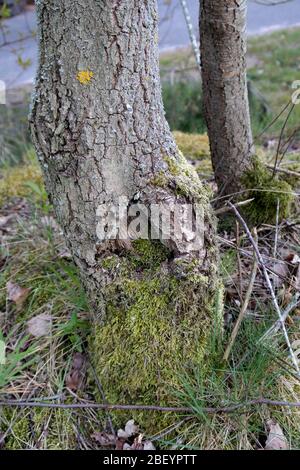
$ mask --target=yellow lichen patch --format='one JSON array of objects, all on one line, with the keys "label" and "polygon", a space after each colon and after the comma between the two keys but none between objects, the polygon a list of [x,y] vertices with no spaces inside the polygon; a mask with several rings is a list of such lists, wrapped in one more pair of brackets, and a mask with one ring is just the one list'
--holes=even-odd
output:
[{"label": "yellow lichen patch", "polygon": [[207,134],[192,134],[184,133],[176,130],[173,134],[179,149],[188,160],[196,160],[200,159],[201,160],[210,157],[210,153],[209,142]]},{"label": "yellow lichen patch", "polygon": [[92,71],[88,70],[81,70],[83,71],[79,71],[77,75],[77,80],[83,85],[84,85],[88,84],[91,80],[93,78],[94,74]]}]

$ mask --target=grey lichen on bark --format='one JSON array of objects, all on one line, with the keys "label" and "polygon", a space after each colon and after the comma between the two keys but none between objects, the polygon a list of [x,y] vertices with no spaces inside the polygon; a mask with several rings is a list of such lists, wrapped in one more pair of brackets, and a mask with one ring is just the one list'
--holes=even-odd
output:
[{"label": "grey lichen on bark", "polygon": [[[196,367],[203,358],[206,341],[217,311],[220,319],[222,289],[217,276],[218,254],[215,238],[215,223],[210,207],[208,193],[178,150],[164,116],[159,75],[157,1],[115,0],[110,2],[90,0],[40,0],[36,2],[39,30],[40,58],[30,121],[33,139],[44,174],[48,192],[91,301],[95,328],[91,340],[95,363],[108,399],[145,403],[171,402],[167,390],[171,384],[178,384],[177,374],[187,366]],[[138,193],[140,202],[148,206],[152,203],[196,202],[202,206],[204,217],[204,243],[200,250],[189,253],[174,239],[165,242],[139,241],[121,245],[116,242],[104,244],[97,237],[97,208],[102,204],[117,204],[120,196],[133,200]]]},{"label": "grey lichen on bark", "polygon": [[208,130],[214,171],[219,190],[222,195],[229,195],[241,189],[241,177],[250,164],[253,147],[248,98],[246,70],[246,22],[247,0],[203,0],[201,4],[200,19],[200,36],[204,109]]}]

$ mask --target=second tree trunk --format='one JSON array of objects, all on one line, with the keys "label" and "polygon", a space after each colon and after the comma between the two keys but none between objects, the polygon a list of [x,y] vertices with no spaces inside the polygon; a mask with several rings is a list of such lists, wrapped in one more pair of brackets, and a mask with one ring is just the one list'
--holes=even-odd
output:
[{"label": "second tree trunk", "polygon": [[241,177],[249,165],[252,146],[252,138],[249,109],[246,72],[246,0],[202,0],[200,16],[201,50],[203,89],[204,110],[207,124],[214,170],[217,184],[221,195],[229,195],[241,189]]}]

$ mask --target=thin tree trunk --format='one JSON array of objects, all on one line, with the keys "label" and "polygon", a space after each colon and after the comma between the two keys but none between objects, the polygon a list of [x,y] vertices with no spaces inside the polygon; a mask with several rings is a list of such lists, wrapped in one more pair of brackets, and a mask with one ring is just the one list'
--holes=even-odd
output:
[{"label": "thin tree trunk", "polygon": [[245,170],[249,166],[252,147],[252,137],[250,121],[246,73],[246,14],[247,4],[246,0],[202,0],[200,16],[200,34],[203,88],[204,109],[208,130],[214,171],[220,193],[224,195],[233,193],[241,188],[241,178]]},{"label": "thin tree trunk", "polygon": [[[37,5],[39,28],[40,59],[31,117],[32,136],[45,177],[48,192],[91,301],[95,328],[91,343],[97,371],[100,375],[107,399],[145,403],[170,403],[167,387],[178,382],[176,371],[196,366],[203,356],[206,340],[216,312],[221,305],[217,268],[217,252],[214,235],[214,222],[209,205],[208,197],[197,176],[178,152],[164,116],[159,76],[157,14],[156,1],[118,0],[108,2],[89,0],[38,0]],[[97,208],[102,205],[118,205],[119,197],[127,197],[130,204],[137,201],[146,205],[164,202],[170,205],[195,201],[201,206],[204,216],[204,244],[192,252],[188,243],[175,236],[161,243],[144,240],[102,241],[97,238]]]}]

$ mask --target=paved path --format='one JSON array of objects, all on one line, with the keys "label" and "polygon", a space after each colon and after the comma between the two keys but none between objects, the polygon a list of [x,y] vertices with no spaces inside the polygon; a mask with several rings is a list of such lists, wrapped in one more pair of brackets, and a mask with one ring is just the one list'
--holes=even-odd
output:
[{"label": "paved path", "polygon": [[[36,40],[34,36],[36,25],[36,20],[34,11],[27,11],[26,13],[7,20],[5,22],[4,29],[0,30],[0,80],[5,81],[7,88],[14,89],[30,85],[33,81],[37,64],[37,51]],[[295,25],[300,23],[300,0],[294,0],[286,4],[275,6],[267,6],[259,5],[249,0],[248,23],[248,30],[250,34],[260,33],[273,28],[273,29]],[[172,0],[168,7],[166,0],[158,0],[161,20],[160,31],[160,46],[161,50],[182,46],[189,44],[189,40],[181,7],[178,0]],[[188,0],[188,3],[196,32],[197,30],[199,0]],[[11,45],[3,46],[4,42],[10,41]],[[23,66],[18,65],[18,59],[21,59]],[[26,66],[27,60],[31,64]]]},{"label": "paved path", "polygon": [[[268,6],[255,3],[253,0],[248,0],[248,31],[249,35],[260,34],[274,29],[278,29],[295,25],[300,23],[300,0],[293,0],[287,3],[274,6]],[[169,16],[169,21],[163,22],[161,26],[160,36],[161,38],[161,48],[166,48],[182,46],[188,44],[189,40],[182,10],[179,0],[173,0],[168,7],[165,0],[158,0],[161,19],[165,16]],[[191,15],[195,31],[198,31],[199,0],[187,0],[187,2]]]}]

